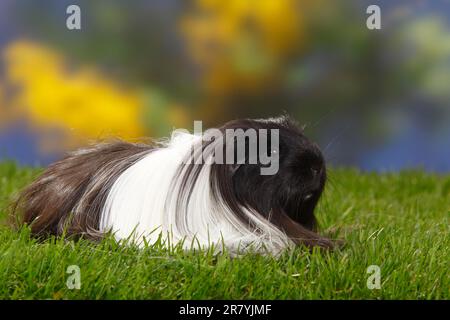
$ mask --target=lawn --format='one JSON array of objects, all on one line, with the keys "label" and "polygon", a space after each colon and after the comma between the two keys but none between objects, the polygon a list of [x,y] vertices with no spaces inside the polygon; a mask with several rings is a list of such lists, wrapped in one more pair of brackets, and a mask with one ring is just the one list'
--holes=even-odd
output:
[{"label": "lawn", "polygon": [[[310,251],[300,248],[284,253],[279,259],[251,254],[236,258],[204,252],[184,252],[178,249],[168,250],[157,245],[140,250],[130,246],[122,246],[109,239],[97,244],[84,240],[76,242],[63,239],[51,239],[40,243],[29,236],[28,228],[14,231],[4,223],[0,226],[0,299],[237,299],[449,299],[450,214],[450,176],[427,174],[421,171],[407,171],[389,174],[362,173],[352,169],[335,169],[330,171],[330,180],[316,212],[323,232],[345,240],[345,247],[332,252]],[[6,221],[6,205],[13,195],[39,173],[39,169],[21,168],[12,163],[2,163],[0,167],[0,220]],[[66,271],[71,264],[79,266],[81,274],[81,288],[71,290],[65,285],[69,275]],[[367,268],[372,264],[380,267],[381,289],[367,288]]]}]

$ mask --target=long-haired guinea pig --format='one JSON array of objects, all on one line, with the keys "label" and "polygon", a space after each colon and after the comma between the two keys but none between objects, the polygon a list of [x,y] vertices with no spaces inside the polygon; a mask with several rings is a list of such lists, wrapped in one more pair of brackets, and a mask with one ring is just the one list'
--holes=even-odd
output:
[{"label": "long-haired guinea pig", "polygon": [[139,246],[161,240],[169,245],[179,244],[187,249],[198,246],[206,248],[212,245],[234,252],[252,250],[276,254],[295,245],[333,247],[333,241],[317,235],[314,210],[324,188],[326,177],[326,171],[324,159],[317,145],[308,140],[294,121],[284,117],[257,120],[249,119],[231,121],[217,129],[211,129],[200,135],[176,129],[170,139],[149,144],[135,144],[119,141],[98,144],[72,153],[60,161],[49,166],[44,173],[23,191],[13,209],[38,237],[63,234],[98,239],[110,232],[118,239],[130,239]]}]

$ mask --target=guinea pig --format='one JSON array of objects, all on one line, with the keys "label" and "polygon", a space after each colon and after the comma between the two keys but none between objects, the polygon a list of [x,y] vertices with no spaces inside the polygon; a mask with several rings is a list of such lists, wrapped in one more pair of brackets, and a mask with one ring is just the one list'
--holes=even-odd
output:
[{"label": "guinea pig", "polygon": [[330,248],[334,246],[332,241],[317,234],[314,210],[324,189],[326,178],[325,160],[318,146],[307,138],[297,124],[286,116],[267,119],[244,119],[231,121],[219,128],[207,130],[204,135],[192,134],[183,130],[175,130],[170,139],[149,144],[140,144],[117,141],[99,144],[76,151],[50,166],[21,193],[14,207],[22,222],[30,226],[32,234],[39,237],[67,235],[100,240],[105,234],[112,233],[116,239],[129,239],[140,246],[161,241],[168,245],[180,245],[186,249],[196,247],[207,248],[211,245],[234,252],[253,251],[276,254],[296,245]]}]

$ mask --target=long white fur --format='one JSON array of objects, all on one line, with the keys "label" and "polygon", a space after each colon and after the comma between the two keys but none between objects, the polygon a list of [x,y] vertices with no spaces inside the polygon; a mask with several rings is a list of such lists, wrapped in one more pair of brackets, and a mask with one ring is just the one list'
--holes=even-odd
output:
[{"label": "long white fur", "polygon": [[233,253],[251,248],[257,251],[263,251],[277,254],[287,247],[293,245],[292,241],[282,232],[256,212],[243,209],[252,222],[253,228],[241,222],[228,207],[224,201],[215,201],[212,196],[209,165],[203,165],[196,182],[189,180],[188,184],[194,184],[191,197],[184,196],[177,204],[178,197],[181,191],[181,181],[184,174],[177,174],[183,162],[190,153],[193,145],[202,137],[175,130],[170,140],[158,149],[151,152],[122,173],[115,182],[109,193],[101,214],[100,231],[112,231],[118,239],[131,239],[140,246],[145,242],[154,243],[160,236],[168,243],[175,245],[181,241],[184,248],[188,249],[194,247],[207,248],[213,244],[220,250],[225,247]]}]

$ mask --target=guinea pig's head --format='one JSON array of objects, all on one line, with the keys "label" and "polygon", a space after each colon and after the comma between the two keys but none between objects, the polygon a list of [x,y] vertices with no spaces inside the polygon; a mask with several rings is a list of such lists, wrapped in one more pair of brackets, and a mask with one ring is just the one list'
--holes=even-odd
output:
[{"label": "guinea pig's head", "polygon": [[[261,120],[238,120],[227,123],[222,129],[240,129],[244,130],[253,129],[264,134],[257,134],[258,152],[264,151],[271,162],[276,161],[275,165],[269,164],[258,157],[256,163],[249,160],[251,141],[246,140],[246,150],[244,163],[231,165],[230,173],[232,181],[234,195],[239,204],[254,209],[269,219],[276,212],[284,212],[288,217],[310,230],[314,230],[316,222],[314,215],[314,209],[324,189],[326,178],[326,170],[324,158],[318,146],[304,135],[303,130],[292,120],[285,116]],[[275,167],[270,174],[262,174],[262,169],[270,166]],[[277,137],[271,133],[277,133]],[[235,159],[239,158],[235,154]]]}]

